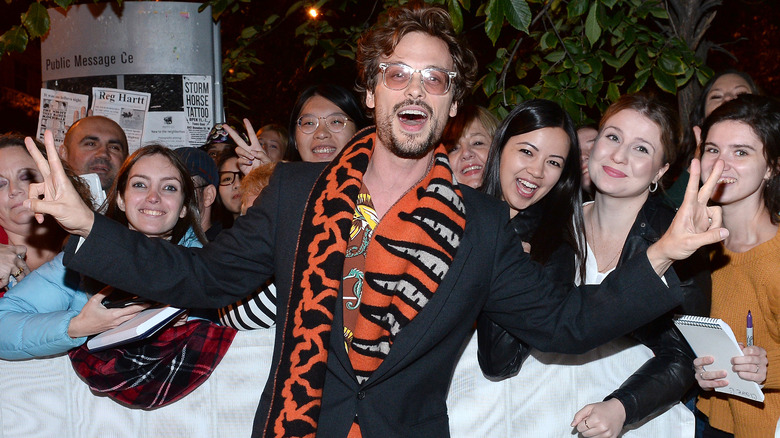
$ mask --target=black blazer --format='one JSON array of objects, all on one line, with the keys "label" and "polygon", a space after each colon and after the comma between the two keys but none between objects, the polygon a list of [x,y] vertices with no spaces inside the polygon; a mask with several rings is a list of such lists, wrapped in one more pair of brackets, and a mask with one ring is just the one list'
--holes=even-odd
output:
[{"label": "black blazer", "polygon": [[[684,338],[671,322],[671,314],[667,314],[633,331],[630,336],[652,350],[655,355],[626,380],[622,385],[605,399],[617,398],[624,406],[626,413],[625,424],[633,424],[647,417],[664,411],[679,401],[695,381],[692,365],[695,355]],[[478,322],[479,362],[483,371],[489,378],[498,379],[515,375],[530,352],[530,348],[491,321],[486,315],[480,315]],[[686,260],[676,262],[664,277],[679,280],[679,289],[684,297],[683,303],[673,312],[703,316],[709,315],[711,296],[711,280],[706,254],[701,250]],[[675,213],[655,198],[650,198],[639,212],[624,244],[618,266],[637,254],[645,253],[648,247],[659,239],[671,223]],[[545,269],[551,278],[558,279],[575,278],[575,251],[563,244],[552,256]],[[528,228],[515,224],[515,231]]]},{"label": "black blazer", "polygon": [[[545,280],[540,266],[530,261],[507,222],[509,215],[506,204],[463,186],[467,223],[457,254],[433,298],[398,335],[386,359],[366,382],[358,386],[343,344],[341,305],[336,306],[318,432],[318,436],[344,438],[356,414],[365,437],[449,437],[446,398],[450,379],[459,350],[481,310],[512,333],[540,350],[579,353],[626,333],[676,306],[682,298],[675,288],[667,288],[653,270],[645,254],[628,261],[603,285],[575,290]],[[303,211],[311,188],[324,165],[305,163],[278,164],[270,183],[248,213],[202,249],[185,249],[158,239],[148,239],[97,214],[93,228],[76,253],[77,239],[71,239],[66,249],[65,265],[133,293],[182,307],[221,307],[249,294],[275,274],[279,309],[287,307],[296,247]],[[261,435],[268,411],[268,383],[255,418],[254,436]],[[277,344],[274,350],[274,364],[278,361],[285,312],[280,310],[277,315]]]}]

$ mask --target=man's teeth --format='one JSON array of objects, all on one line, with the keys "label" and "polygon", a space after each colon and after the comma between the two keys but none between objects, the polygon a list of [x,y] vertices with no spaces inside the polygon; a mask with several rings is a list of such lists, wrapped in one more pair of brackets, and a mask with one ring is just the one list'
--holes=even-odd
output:
[{"label": "man's teeth", "polygon": [[164,214],[163,211],[142,209],[141,212],[143,214],[154,216],[160,216]]},{"label": "man's teeth", "polygon": [[427,120],[428,116],[425,112],[418,110],[404,110],[398,113],[400,114],[397,116],[407,123],[414,123],[412,124],[423,123]]},{"label": "man's teeth", "polygon": [[716,182],[719,184],[732,184],[736,182],[736,178],[728,177],[722,177]]},{"label": "man's teeth", "polygon": [[418,110],[405,110],[398,113],[401,115],[406,116],[410,116],[427,117],[427,115],[425,112]]}]

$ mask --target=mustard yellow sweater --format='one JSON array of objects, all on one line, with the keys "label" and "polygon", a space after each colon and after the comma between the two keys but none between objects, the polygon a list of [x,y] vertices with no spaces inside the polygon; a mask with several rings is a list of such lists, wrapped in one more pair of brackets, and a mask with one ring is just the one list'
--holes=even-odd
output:
[{"label": "mustard yellow sweater", "polygon": [[739,341],[744,342],[747,311],[752,311],[754,326],[754,344],[767,350],[769,363],[767,379],[764,384],[765,402],[759,403],[710,391],[704,392],[696,405],[709,419],[711,425],[718,429],[733,433],[736,438],[760,438],[773,437],[780,413],[780,228],[774,238],[744,253],[734,253],[722,247],[713,255],[712,294],[712,317],[721,318],[731,326]]}]

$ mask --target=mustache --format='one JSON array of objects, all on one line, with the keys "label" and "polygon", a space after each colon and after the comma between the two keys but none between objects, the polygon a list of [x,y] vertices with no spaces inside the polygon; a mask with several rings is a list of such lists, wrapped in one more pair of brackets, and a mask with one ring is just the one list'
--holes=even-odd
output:
[{"label": "mustache", "polygon": [[111,161],[108,159],[104,157],[97,157],[90,160],[87,165],[88,167],[92,167],[96,165],[101,165],[106,167],[110,169],[113,169],[114,167]]},{"label": "mustache", "polygon": [[428,103],[424,101],[419,99],[415,100],[411,99],[407,99],[397,104],[393,108],[393,113],[397,113],[402,107],[407,106],[419,106],[425,109],[428,114],[431,115],[433,114],[433,109]]}]

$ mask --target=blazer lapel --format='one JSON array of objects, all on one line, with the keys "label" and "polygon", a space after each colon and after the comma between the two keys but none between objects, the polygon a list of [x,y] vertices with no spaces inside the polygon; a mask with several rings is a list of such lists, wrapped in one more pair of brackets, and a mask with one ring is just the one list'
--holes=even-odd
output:
[{"label": "blazer lapel", "polygon": [[332,370],[336,376],[342,377],[344,372],[352,382],[356,383],[357,381],[355,374],[345,347],[344,342],[343,297],[343,288],[340,288],[331,331],[329,355],[333,355],[337,359],[336,363],[340,366],[340,370]]}]

